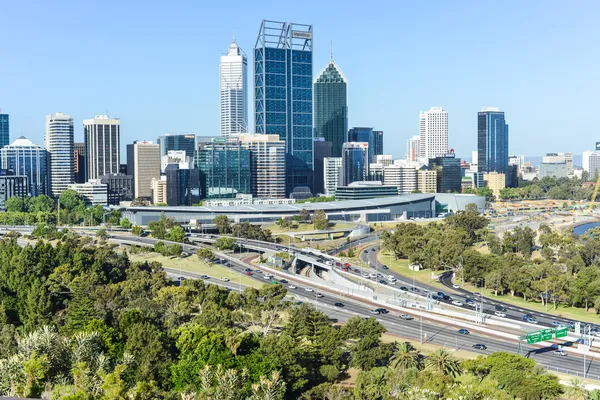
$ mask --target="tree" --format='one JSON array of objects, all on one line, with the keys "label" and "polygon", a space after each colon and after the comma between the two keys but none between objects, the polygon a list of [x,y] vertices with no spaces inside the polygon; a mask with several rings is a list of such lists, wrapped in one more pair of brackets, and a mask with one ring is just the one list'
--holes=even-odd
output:
[{"label": "tree", "polygon": [[229,220],[227,216],[223,215],[218,215],[220,216],[216,216],[213,220],[213,223],[220,234],[227,234],[231,232],[231,225]]},{"label": "tree", "polygon": [[444,349],[438,349],[431,354],[425,358],[425,365],[427,369],[446,375],[450,375],[454,377],[461,374],[462,370],[460,365],[460,361],[454,358],[449,352]]},{"label": "tree", "polygon": [[396,343],[393,356],[391,357],[390,362],[391,367],[397,370],[401,369],[404,370],[411,368],[415,368],[420,369],[422,365],[422,356],[411,343],[407,342],[400,343]]},{"label": "tree", "polygon": [[135,225],[132,228],[132,234],[139,237],[140,236],[141,236],[143,232],[143,228],[141,226]]},{"label": "tree", "polygon": [[106,240],[108,238],[108,234],[106,230],[104,229],[100,229],[96,231],[96,237],[102,240]]},{"label": "tree", "polygon": [[288,217],[285,217],[278,219],[276,222],[277,225],[284,229],[292,228],[293,226],[293,222],[292,218]]},{"label": "tree", "polygon": [[219,249],[220,250],[231,250],[235,247],[236,240],[235,238],[225,237],[221,237],[216,240],[214,244],[215,248]]},{"label": "tree", "polygon": [[25,203],[24,199],[21,198],[17,196],[15,196],[8,198],[5,202],[5,207],[7,212],[22,212],[26,211]]},{"label": "tree", "polygon": [[120,224],[121,228],[126,229],[131,229],[132,227],[132,223],[126,218],[122,218],[120,222]]},{"label": "tree", "polygon": [[184,230],[181,226],[177,225],[170,229],[167,236],[167,240],[178,242],[183,242],[186,236],[186,234]]},{"label": "tree", "polygon": [[303,208],[299,213],[298,216],[299,221],[304,222],[306,222],[310,220],[310,215],[308,210]]},{"label": "tree", "polygon": [[27,211],[31,213],[52,213],[55,209],[55,202],[49,196],[45,195],[40,195],[26,199],[26,205]]},{"label": "tree", "polygon": [[214,258],[214,254],[213,253],[210,249],[206,248],[201,248],[197,250],[197,255],[198,259],[202,261],[209,262]]},{"label": "tree", "polygon": [[452,215],[445,220],[448,225],[452,227],[465,229],[470,238],[473,243],[476,239],[476,232],[486,227],[489,223],[488,219],[480,215],[475,204],[470,203],[466,206],[464,211],[460,211],[453,215]]},{"label": "tree", "polygon": [[325,230],[329,228],[329,224],[328,219],[326,213],[322,210],[316,210],[314,213],[312,218],[315,229],[320,230]]}]

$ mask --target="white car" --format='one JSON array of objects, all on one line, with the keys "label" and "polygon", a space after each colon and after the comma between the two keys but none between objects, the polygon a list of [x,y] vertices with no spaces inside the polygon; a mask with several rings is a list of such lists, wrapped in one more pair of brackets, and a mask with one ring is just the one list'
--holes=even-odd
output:
[{"label": "white car", "polygon": [[456,306],[460,306],[459,307],[463,306],[463,303],[457,300],[453,300],[455,301],[452,301],[452,304]]},{"label": "white car", "polygon": [[455,289],[459,289],[461,287],[459,285],[455,284],[454,284],[451,286]]},{"label": "white car", "polygon": [[369,274],[366,273],[362,273],[361,277],[362,276],[364,278],[369,278]]},{"label": "white car", "polygon": [[495,311],[494,314],[494,315],[500,317],[504,317],[502,318],[506,317],[506,314],[503,312],[499,311]]},{"label": "white car", "polygon": [[318,298],[322,298],[325,296],[323,294],[319,293],[317,293],[316,296]]},{"label": "white car", "polygon": [[315,290],[312,288],[308,287],[307,286],[304,290],[308,292],[312,292]]},{"label": "white car", "polygon": [[369,276],[369,278],[374,279],[378,278],[377,277],[377,274],[374,273],[370,273]]},{"label": "white car", "polygon": [[295,289],[298,288],[294,285],[289,285],[288,288],[291,289]]},{"label": "white car", "polygon": [[333,265],[333,262],[331,261],[326,261],[326,263],[324,264],[331,266]]},{"label": "white car", "polygon": [[223,278],[222,276],[221,281],[226,282],[230,281],[229,280],[228,278],[224,277]]}]

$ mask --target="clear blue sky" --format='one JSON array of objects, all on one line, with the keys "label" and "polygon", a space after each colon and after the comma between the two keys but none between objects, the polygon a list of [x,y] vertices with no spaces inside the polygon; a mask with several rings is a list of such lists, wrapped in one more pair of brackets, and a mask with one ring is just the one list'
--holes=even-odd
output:
[{"label": "clear blue sky", "polygon": [[[476,114],[482,106],[497,106],[504,110],[510,127],[510,153],[533,156],[552,151],[583,152],[600,139],[597,118],[600,107],[600,24],[600,1],[517,1],[497,2],[467,1],[270,1],[38,1],[4,1],[1,8],[0,39],[0,108],[11,115],[11,141],[22,134],[42,145],[45,115],[59,111],[74,115],[76,140],[82,140],[82,120],[104,112],[122,119],[122,146],[136,139],[154,140],[162,133],[193,133],[199,135],[219,135],[218,83],[219,55],[226,51],[234,30],[237,41],[249,56],[249,82],[252,82],[252,51],[261,20],[266,19],[313,24],[315,41],[314,74],[318,73],[329,59],[329,42],[333,41],[334,57],[349,80],[349,104],[350,126],[373,126],[385,132],[385,152],[402,158],[407,138],[418,133],[418,111],[441,105],[449,111],[450,146],[467,159],[476,147]],[[254,102],[250,92],[249,104],[252,115]]]}]

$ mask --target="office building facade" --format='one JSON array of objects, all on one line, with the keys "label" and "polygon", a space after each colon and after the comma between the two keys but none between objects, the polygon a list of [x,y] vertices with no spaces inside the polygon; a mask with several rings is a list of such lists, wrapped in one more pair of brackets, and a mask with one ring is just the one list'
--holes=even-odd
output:
[{"label": "office building facade", "polygon": [[600,176],[600,151],[584,151],[582,155],[582,169],[588,173],[588,179],[592,180],[596,180],[597,176]]},{"label": "office building facade", "polygon": [[462,179],[461,168],[461,159],[455,157],[454,153],[449,153],[443,156],[429,159],[429,170],[436,171],[437,191],[441,193],[460,193],[462,190],[461,183]]},{"label": "office building facade", "polygon": [[132,201],[134,198],[133,176],[119,173],[117,174],[105,175],[100,178],[100,183],[107,185],[107,205],[119,205],[120,202]]},{"label": "office building facade", "polygon": [[9,114],[4,114],[0,112],[0,148],[9,145],[10,138],[9,119]]},{"label": "office building facade", "polygon": [[384,197],[393,197],[398,196],[398,190],[396,186],[386,186],[379,182],[369,182],[354,182],[346,186],[338,186],[336,189],[336,200],[363,200]]},{"label": "office building facade", "polygon": [[74,180],[74,164],[73,160],[74,150],[74,128],[72,116],[59,113],[47,115],[45,126],[45,146],[49,156],[49,170],[50,182],[48,194],[53,197],[58,197],[62,191],[67,190]]},{"label": "office building facade", "polygon": [[201,188],[200,187],[200,173],[198,169],[181,168],[176,164],[169,164],[165,170],[166,180],[166,202],[168,206],[190,206],[198,204],[200,201]]},{"label": "office building facade", "polygon": [[565,163],[567,170],[567,176],[571,178],[574,174],[573,159],[573,154],[569,152],[570,153],[548,153],[542,157],[542,163]]},{"label": "office building facade", "polygon": [[508,126],[505,121],[505,113],[494,107],[488,107],[482,109],[478,114],[477,157],[478,172],[497,172],[503,174],[506,178],[508,174],[508,163],[509,155],[508,151],[509,137],[509,131]]},{"label": "office building facade", "polygon": [[333,157],[333,144],[321,137],[316,137],[314,140],[314,165],[313,190],[316,195],[325,193],[324,174],[324,162],[325,158]]},{"label": "office building facade", "polygon": [[150,141],[136,141],[132,144],[128,145],[128,173],[132,175],[134,188],[134,198],[138,198],[148,200],[152,200],[152,190],[151,185],[152,179],[160,179],[160,168],[161,162],[159,145],[155,144]]},{"label": "office building facade", "polygon": [[420,113],[420,121],[419,125],[420,133],[419,149],[420,151],[420,158],[427,160],[444,155],[448,152],[448,112],[441,107],[432,107],[430,110]]},{"label": "office building facade", "polygon": [[312,58],[313,33],[311,25],[307,25],[263,20],[254,50],[255,116],[255,132],[261,134],[277,134],[286,144],[286,194],[290,194],[295,187],[312,187],[313,167],[313,120],[312,103],[313,99]]},{"label": "office building facade", "polygon": [[85,178],[86,173],[85,142],[74,142],[74,183],[85,183],[86,179]]},{"label": "office building facade", "polygon": [[250,151],[251,161],[251,191],[253,196],[259,198],[271,198],[276,199],[285,198],[286,169],[285,166],[286,157],[285,153],[286,149],[284,141],[280,140],[278,135],[250,134],[244,134],[239,136],[242,147]]},{"label": "office building facade", "polygon": [[410,161],[417,161],[420,156],[420,136],[412,136],[407,142],[407,150],[405,156],[405,160]]},{"label": "office building facade", "polygon": [[12,170],[15,175],[27,176],[28,184],[28,188],[27,192],[29,196],[36,196],[44,194],[48,194],[48,173],[47,164],[48,160],[46,149],[36,145],[26,138],[21,136],[11,144],[0,149],[1,170]]},{"label": "office building facade", "polygon": [[324,188],[326,196],[334,196],[336,192],[336,189],[340,182],[340,178],[342,165],[342,157],[330,157],[324,159]]},{"label": "office building facade", "polygon": [[24,175],[16,175],[10,170],[1,169],[0,172],[0,209],[5,209],[5,204],[8,199],[15,196],[24,199],[28,197],[29,186],[28,181],[28,177]]},{"label": "office building facade", "polygon": [[437,193],[437,172],[434,170],[417,170],[417,188],[418,192],[423,193]]},{"label": "office building facade", "polygon": [[538,174],[538,178],[542,179],[546,177],[552,177],[557,179],[560,178],[568,178],[568,170],[566,162],[562,161],[563,162],[557,161],[559,162],[542,162],[539,167]]},{"label": "office building facade", "polygon": [[74,190],[85,200],[86,205],[90,206],[94,206],[99,205],[104,206],[108,204],[108,200],[107,185],[102,183],[100,179],[92,179],[83,184],[78,183],[72,184],[68,188]]},{"label": "office building facade", "polygon": [[[324,138],[324,141],[332,143],[332,148],[331,157],[341,157],[343,143],[347,142],[348,122],[348,110],[347,79],[332,58],[314,81],[314,118],[315,138]],[[321,192],[321,187],[314,189],[315,193]],[[317,175],[315,167],[315,176]]]},{"label": "office building facade", "polygon": [[396,163],[383,167],[383,178],[384,176],[383,184],[386,186],[397,186],[399,194],[411,193],[417,190],[418,185],[417,170],[413,167],[397,165]]},{"label": "office building facade", "polygon": [[354,127],[348,131],[348,142],[367,142],[369,145],[369,150],[368,157],[369,163],[375,163],[377,155],[383,155],[383,131],[374,131],[373,128],[361,127]]},{"label": "office building facade", "polygon": [[220,135],[226,137],[248,132],[247,80],[247,59],[245,54],[235,41],[229,45],[227,54],[222,56],[220,60]]},{"label": "office building facade", "polygon": [[490,172],[484,174],[483,179],[486,183],[486,186],[491,189],[496,200],[500,200],[500,194],[501,190],[505,188],[507,179],[504,174],[496,172]]},{"label": "office building facade", "polygon": [[111,119],[108,115],[96,115],[93,119],[83,120],[84,133],[86,168],[85,174],[87,181],[91,179],[95,180],[104,175],[119,173],[120,153],[120,118]]},{"label": "office building facade", "polygon": [[368,161],[369,143],[365,142],[348,142],[343,144],[342,155],[342,161],[341,176],[339,186],[347,186],[353,182],[368,180],[369,173],[368,169],[369,165]]},{"label": "office building facade", "polygon": [[153,178],[151,182],[152,196],[152,200],[151,200],[154,205],[161,204],[167,204],[167,179],[165,175],[160,176],[162,177],[157,178]]},{"label": "office building facade", "polygon": [[158,137],[158,142],[160,150],[160,156],[163,157],[168,155],[169,151],[186,151],[186,157],[193,159],[196,146],[196,139],[195,135],[191,134],[166,134]]},{"label": "office building facade", "polygon": [[215,139],[210,145],[206,145],[203,150],[198,150],[195,162],[196,166],[200,172],[200,176],[202,189],[202,198],[227,198],[236,197],[237,194],[252,194],[251,165],[251,155],[249,150],[243,147],[239,141],[234,142],[223,139]]}]

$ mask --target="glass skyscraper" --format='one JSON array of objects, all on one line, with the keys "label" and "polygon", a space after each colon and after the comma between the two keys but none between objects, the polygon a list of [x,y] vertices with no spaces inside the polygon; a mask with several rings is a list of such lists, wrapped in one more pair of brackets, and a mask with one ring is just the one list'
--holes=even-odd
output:
[{"label": "glass skyscraper", "polygon": [[196,139],[195,135],[191,134],[167,134],[158,137],[158,142],[160,149],[160,157],[168,155],[168,151],[186,151],[186,157],[190,157],[190,159],[193,159],[194,155]]},{"label": "glass skyscraper", "polygon": [[348,142],[366,142],[369,144],[368,163],[375,163],[375,156],[383,154],[383,131],[374,131],[373,128],[361,127],[354,127],[348,131]]},{"label": "glass skyscraper", "polygon": [[48,187],[47,150],[34,144],[29,140],[24,137],[20,137],[11,144],[3,147],[0,151],[1,169],[6,170],[8,169],[13,170],[15,175],[23,175],[28,177],[28,194],[31,196],[37,196],[43,194],[48,194]]},{"label": "glass skyscraper", "polygon": [[369,172],[368,169],[369,165],[368,158],[369,144],[366,142],[348,142],[343,144],[342,153],[342,164],[341,171],[340,186],[346,186],[353,182],[360,181],[367,181]]},{"label": "glass skyscraper", "polygon": [[0,148],[1,148],[9,144],[9,115],[0,113]]},{"label": "glass skyscraper", "polygon": [[[314,85],[314,96],[315,116],[314,120],[315,130],[315,137],[321,137],[326,141],[332,143],[332,157],[341,157],[343,143],[347,142],[348,122],[347,89],[347,79],[332,58],[315,80]],[[315,188],[315,192],[320,191]]]},{"label": "glass skyscraper", "polygon": [[505,115],[498,108],[492,107],[484,108],[478,113],[478,133],[477,137],[478,151],[478,172],[493,172],[504,173],[508,178],[508,126],[505,121]]},{"label": "glass skyscraper", "polygon": [[201,187],[203,188],[202,198],[232,198],[239,194],[251,194],[251,158],[250,151],[242,146],[240,142],[229,142],[225,139],[214,139],[210,145],[206,145],[202,150],[198,150],[196,154],[196,166],[200,172]]},{"label": "glass skyscraper", "polygon": [[263,20],[254,50],[255,120],[255,132],[263,134],[278,134],[286,143],[286,193],[290,194],[296,186],[306,186],[312,189],[313,148],[312,133],[313,116],[312,111],[312,53],[313,33],[311,25],[307,25]]}]

